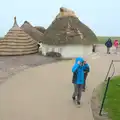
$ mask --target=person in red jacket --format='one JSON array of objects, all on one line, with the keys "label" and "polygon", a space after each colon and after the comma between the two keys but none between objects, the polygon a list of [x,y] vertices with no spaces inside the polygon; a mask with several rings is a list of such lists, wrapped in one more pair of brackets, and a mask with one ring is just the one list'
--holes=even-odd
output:
[{"label": "person in red jacket", "polygon": [[115,53],[117,54],[119,43],[119,41],[118,40],[114,40],[114,46],[116,49]]}]

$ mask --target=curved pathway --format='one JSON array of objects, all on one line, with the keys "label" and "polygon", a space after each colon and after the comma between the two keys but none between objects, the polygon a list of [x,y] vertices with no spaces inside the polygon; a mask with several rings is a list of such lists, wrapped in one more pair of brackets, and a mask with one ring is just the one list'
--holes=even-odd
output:
[{"label": "curved pathway", "polygon": [[0,84],[3,83],[9,78],[19,72],[29,68],[34,67],[41,65],[50,63],[55,62],[56,62],[58,61],[52,58],[48,58],[43,56],[41,56],[38,54],[29,54],[31,55],[19,56],[3,56],[5,57],[1,56],[3,57],[0,56]]},{"label": "curved pathway", "polygon": [[93,120],[93,116],[91,110],[91,105],[90,105],[92,93],[93,89],[104,80],[107,71],[112,58],[114,58],[112,56],[108,56],[100,55],[102,56],[97,59],[91,59],[91,57],[86,58],[91,66],[91,71],[88,77],[87,86],[87,91],[83,94],[81,107],[79,108],[75,105],[71,99],[71,95],[73,91],[73,87],[71,83],[71,76],[72,78],[71,68],[73,64],[74,61],[65,61],[57,63],[54,63],[37,67],[33,68],[31,68],[12,77],[0,86],[0,120],[54,120]]}]

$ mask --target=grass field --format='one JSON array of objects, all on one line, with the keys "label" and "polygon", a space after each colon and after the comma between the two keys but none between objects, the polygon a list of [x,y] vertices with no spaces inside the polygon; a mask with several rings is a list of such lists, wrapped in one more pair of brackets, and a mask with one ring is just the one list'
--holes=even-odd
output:
[{"label": "grass field", "polygon": [[97,36],[100,44],[104,44],[106,40],[107,42],[108,38],[111,38],[112,41],[116,40],[115,39],[119,40],[120,43],[120,37],[115,37],[103,36]]},{"label": "grass field", "polygon": [[104,110],[107,112],[108,112],[109,119],[110,118],[113,120],[120,120],[120,76],[116,76],[118,77],[114,77],[110,82],[109,87],[107,94],[107,95],[104,106]]}]

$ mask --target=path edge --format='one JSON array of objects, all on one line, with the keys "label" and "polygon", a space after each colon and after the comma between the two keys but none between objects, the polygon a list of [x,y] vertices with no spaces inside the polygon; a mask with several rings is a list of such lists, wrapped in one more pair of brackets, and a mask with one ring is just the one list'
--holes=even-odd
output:
[{"label": "path edge", "polygon": [[108,117],[107,115],[99,116],[99,112],[101,104],[100,97],[101,90],[103,89],[103,84],[106,84],[103,82],[97,86],[93,91],[91,101],[91,108],[94,120],[112,120],[109,118]]}]

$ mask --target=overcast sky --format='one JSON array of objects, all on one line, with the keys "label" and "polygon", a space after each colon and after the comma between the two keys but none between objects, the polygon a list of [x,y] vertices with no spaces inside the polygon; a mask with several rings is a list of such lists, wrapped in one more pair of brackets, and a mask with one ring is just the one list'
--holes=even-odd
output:
[{"label": "overcast sky", "polygon": [[24,24],[22,23],[26,20],[29,21],[32,25],[43,26],[46,28],[50,25],[59,11],[59,9],[61,6],[69,8],[75,11],[76,15],[78,16],[80,20],[92,29],[96,34],[96,35],[109,36],[120,36],[120,0],[70,0],[72,1],[68,0],[1,0],[0,5],[0,36],[4,36],[8,30],[12,27],[13,23],[13,19],[15,15],[17,17],[17,21],[19,25]]}]

